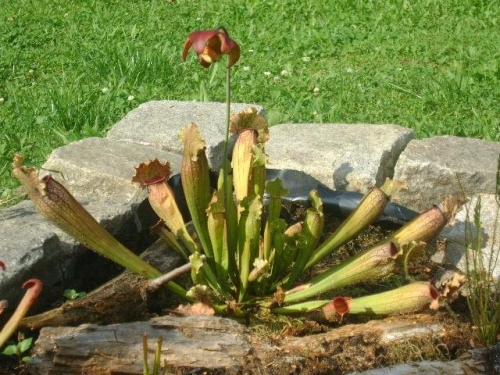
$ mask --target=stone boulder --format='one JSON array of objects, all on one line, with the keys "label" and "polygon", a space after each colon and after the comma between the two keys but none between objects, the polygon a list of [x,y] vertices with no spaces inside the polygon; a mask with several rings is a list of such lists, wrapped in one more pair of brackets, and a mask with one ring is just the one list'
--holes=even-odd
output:
[{"label": "stone boulder", "polygon": [[131,180],[135,173],[135,167],[142,162],[157,158],[162,162],[169,161],[172,166],[172,173],[180,172],[181,156],[175,153],[161,150],[135,143],[103,138],[88,138],[71,143],[53,151],[44,165],[42,172],[54,174],[78,199],[97,199],[130,202],[141,202],[146,196],[146,192],[133,184]]},{"label": "stone boulder", "polygon": [[270,168],[277,169],[289,169],[305,172],[326,186],[332,189],[354,191],[365,193],[373,186],[382,184],[386,177],[393,177],[393,168],[400,154],[413,137],[413,130],[394,125],[346,124],[285,124],[271,127],[270,132],[270,138],[266,150],[269,156]]},{"label": "stone boulder", "polygon": [[[223,143],[225,136],[226,103],[204,102],[168,101],[152,101],[142,104],[137,108],[127,114],[125,118],[114,125],[108,133],[108,138],[116,140],[127,140],[137,143],[180,154],[182,153],[183,145],[179,138],[179,132],[191,123],[197,124],[201,134],[207,145],[207,155],[211,169],[218,170],[222,165]],[[240,112],[251,106],[256,107],[260,113],[264,113],[262,107],[252,104],[234,103],[230,105],[232,113]]]},{"label": "stone boulder", "polygon": [[[500,217],[498,216],[499,208],[494,194],[478,194],[471,197],[466,210],[465,206],[456,216],[456,223],[451,226],[447,226],[442,232],[440,236],[446,240],[446,244],[445,249],[437,252],[431,257],[434,262],[454,265],[465,273],[466,269],[465,244],[470,241],[475,241],[479,233],[483,240],[483,245],[481,249],[483,264],[487,267],[491,262],[491,272],[495,278],[500,278],[500,259],[496,259],[500,256]],[[481,204],[480,214],[481,228],[477,228],[474,224],[474,216],[475,208],[480,199]],[[467,213],[468,212],[469,220],[467,220]]]},{"label": "stone boulder", "polygon": [[[44,293],[57,288],[61,289],[66,282],[73,279],[85,263],[92,264],[92,260],[86,256],[90,253],[93,260],[95,255],[56,227],[40,214],[36,210],[31,201],[24,201],[2,211],[0,223],[0,259],[6,263],[7,268],[0,276],[0,298],[9,300],[13,306],[24,293],[20,286],[29,278],[40,278],[45,285]],[[143,207],[133,208],[129,203],[113,201],[89,201],[83,203],[84,207],[109,231],[127,246],[136,247],[140,239],[146,241],[139,247],[146,248],[149,234],[149,225],[154,221]],[[84,256],[87,262],[81,262]],[[140,235],[141,230],[146,234]],[[59,298],[63,295],[61,290]],[[105,273],[104,269],[99,270]]]},{"label": "stone boulder", "polygon": [[446,195],[458,193],[464,190],[467,195],[478,193],[493,193],[495,189],[495,179],[497,168],[497,163],[500,152],[500,143],[468,138],[463,138],[452,136],[440,136],[436,137],[418,140],[412,140],[401,154],[395,168],[394,177],[407,182],[409,186],[409,191],[401,195],[397,202],[410,208],[420,211],[428,208],[433,204],[439,204]]}]

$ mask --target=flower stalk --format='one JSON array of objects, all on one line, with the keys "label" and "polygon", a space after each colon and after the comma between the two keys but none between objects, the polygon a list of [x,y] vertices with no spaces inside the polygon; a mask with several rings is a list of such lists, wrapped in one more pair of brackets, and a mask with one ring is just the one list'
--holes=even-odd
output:
[{"label": "flower stalk", "polygon": [[228,157],[229,134],[231,110],[231,65],[228,58],[228,62],[226,72],[226,114],[225,135],[223,161],[223,181],[224,201],[226,214],[227,238],[229,252],[234,255],[236,252],[238,240],[237,232],[238,224],[237,212],[235,204],[233,200],[233,178],[229,176],[229,169],[230,167]]}]

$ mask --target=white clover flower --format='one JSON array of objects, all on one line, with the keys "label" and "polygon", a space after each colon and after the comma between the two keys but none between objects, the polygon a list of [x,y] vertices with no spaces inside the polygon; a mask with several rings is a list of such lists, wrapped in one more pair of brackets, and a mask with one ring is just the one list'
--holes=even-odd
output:
[{"label": "white clover flower", "polygon": [[263,73],[265,74],[264,75],[267,77],[271,76],[273,74],[271,72],[267,71]]},{"label": "white clover flower", "polygon": [[6,100],[2,97],[0,97],[0,104],[3,104],[5,101]]},{"label": "white clover flower", "polygon": [[248,66],[244,66],[243,69],[243,71],[248,72],[250,71],[250,67]]},{"label": "white clover flower", "polygon": [[253,49],[249,49],[248,51],[249,53],[253,53],[255,51]]},{"label": "white clover flower", "polygon": [[105,94],[109,92],[109,88],[107,87],[103,87],[101,90],[102,93]]},{"label": "white clover flower", "polygon": [[34,69],[30,69],[28,72],[29,75],[33,75],[35,73]]},{"label": "white clover flower", "polygon": [[346,68],[346,72],[349,73],[353,73],[353,69],[351,67],[347,67],[349,68]]},{"label": "white clover flower", "polygon": [[273,79],[275,83],[279,83],[281,79],[279,76],[275,76],[274,78],[273,76]]},{"label": "white clover flower", "polygon": [[135,98],[133,95],[129,95],[127,99],[129,102],[134,100]]},{"label": "white clover flower", "polygon": [[317,95],[318,94],[320,93],[320,88],[318,87],[314,87],[313,92],[313,93]]},{"label": "white clover flower", "polygon": [[308,62],[311,61],[311,58],[307,56],[303,56],[305,57],[302,57],[302,59],[304,62]]},{"label": "white clover flower", "polygon": [[282,70],[281,73],[282,76],[285,77],[289,76],[289,72],[286,70]]}]

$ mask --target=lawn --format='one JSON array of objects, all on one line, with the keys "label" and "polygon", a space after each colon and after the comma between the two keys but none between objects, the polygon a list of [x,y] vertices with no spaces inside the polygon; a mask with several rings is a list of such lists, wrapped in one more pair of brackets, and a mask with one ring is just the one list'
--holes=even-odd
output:
[{"label": "lawn", "polygon": [[144,101],[166,99],[224,101],[224,70],[222,66],[204,70],[199,67],[193,53],[186,64],[181,61],[180,54],[187,33],[224,24],[242,48],[242,57],[233,70],[234,101],[262,104],[266,108],[271,124],[290,122],[344,122],[393,123],[414,129],[418,137],[447,134],[500,141],[500,2],[463,0],[379,1],[222,0],[218,1],[114,0],[0,0],[0,201],[8,202],[17,187],[10,177],[10,162],[14,152],[22,151],[30,163],[40,166],[53,148],[84,137],[101,136],[129,111]]}]

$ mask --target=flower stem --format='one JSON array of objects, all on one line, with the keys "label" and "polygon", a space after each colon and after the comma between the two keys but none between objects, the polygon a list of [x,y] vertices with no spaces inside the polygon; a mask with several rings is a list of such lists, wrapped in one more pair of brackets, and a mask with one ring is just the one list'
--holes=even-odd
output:
[{"label": "flower stem", "polygon": [[229,131],[230,116],[231,94],[231,70],[228,66],[226,72],[226,124],[225,135],[223,160],[224,182],[224,186],[225,192],[228,185],[227,181],[228,171],[228,159],[227,157],[228,153]]},{"label": "flower stem", "polygon": [[[229,129],[231,109],[231,69],[229,66],[229,59],[228,64],[226,78],[226,91],[227,95],[226,100],[227,107],[226,108],[226,126],[223,159],[223,177],[224,199],[226,216],[229,258],[233,259],[236,253],[237,239],[237,222],[234,210],[231,209],[232,201],[233,197],[232,186],[229,182],[229,166],[228,153],[229,133]],[[229,271],[231,275],[234,269]]]}]

